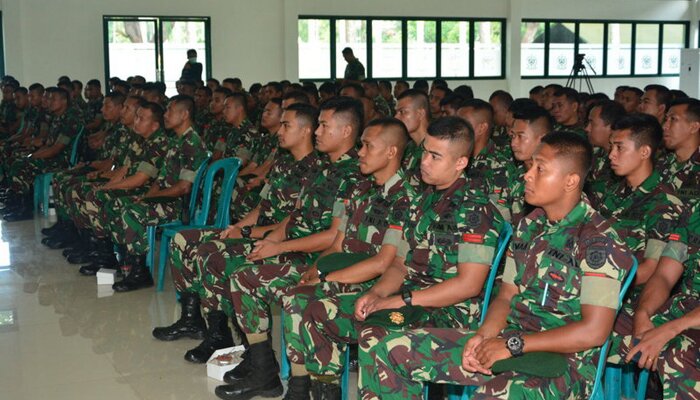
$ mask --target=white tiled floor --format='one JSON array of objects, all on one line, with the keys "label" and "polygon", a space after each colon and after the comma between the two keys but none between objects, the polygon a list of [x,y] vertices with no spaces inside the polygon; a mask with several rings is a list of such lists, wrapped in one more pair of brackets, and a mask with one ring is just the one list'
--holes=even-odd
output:
[{"label": "white tiled floor", "polygon": [[[172,287],[166,276],[166,290],[161,293],[148,289],[99,297],[95,278],[79,276],[77,266],[68,264],[57,250],[50,250],[40,244],[40,229],[51,224],[46,218],[32,221],[13,223],[0,222],[0,399],[11,400],[150,399],[214,399],[213,390],[220,383],[207,377],[205,366],[188,363],[182,358],[185,352],[199,343],[193,339],[164,343],[151,338],[152,327],[169,324],[180,315]],[[278,335],[276,331],[274,347],[278,349]],[[10,266],[5,262],[9,250]]]}]

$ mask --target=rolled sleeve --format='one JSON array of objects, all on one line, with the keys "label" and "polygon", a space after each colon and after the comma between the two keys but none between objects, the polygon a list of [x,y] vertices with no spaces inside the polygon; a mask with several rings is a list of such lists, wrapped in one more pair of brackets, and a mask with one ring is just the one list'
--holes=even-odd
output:
[{"label": "rolled sleeve", "polygon": [[619,308],[619,297],[621,285],[621,281],[604,276],[599,276],[591,274],[584,274],[581,282],[580,303],[589,305],[605,307],[615,309]]},{"label": "rolled sleeve", "polygon": [[646,245],[644,255],[645,259],[651,259],[658,260],[663,252],[667,244],[666,242],[656,239],[648,239]]},{"label": "rolled sleeve", "polygon": [[504,283],[515,284],[515,280],[517,273],[516,264],[514,258],[509,255],[506,259],[502,280]]},{"label": "rolled sleeve", "polygon": [[143,161],[141,161],[138,166],[137,168],[137,172],[141,172],[146,174],[149,178],[156,178],[158,174],[159,171],[157,167],[156,168],[153,164]]},{"label": "rolled sleeve", "polygon": [[271,187],[269,183],[266,183],[261,190],[259,195],[261,199],[270,199],[268,198],[271,188]]},{"label": "rolled sleeve", "polygon": [[196,175],[196,173],[192,170],[183,168],[180,172],[178,179],[186,181],[192,183],[194,182]]},{"label": "rolled sleeve", "polygon": [[387,245],[392,245],[398,248],[402,240],[403,234],[403,227],[396,225],[390,225],[385,232],[383,240],[381,245],[389,244]]},{"label": "rolled sleeve", "polygon": [[59,135],[56,141],[56,143],[59,143],[67,146],[68,145],[70,144],[72,139],[68,136],[64,134],[60,134],[62,135]]},{"label": "rolled sleeve", "polygon": [[410,246],[408,242],[403,239],[401,239],[398,244],[397,249],[397,257],[400,257],[405,259],[410,249]]},{"label": "rolled sleeve", "polygon": [[685,263],[688,259],[688,246],[684,243],[677,241],[670,241],[665,247],[662,252],[661,256],[670,258],[675,260],[681,263]]},{"label": "rolled sleeve", "polygon": [[226,142],[222,140],[220,140],[216,142],[214,146],[214,150],[218,152],[224,152],[226,149]]},{"label": "rolled sleeve", "polygon": [[481,244],[469,243],[460,243],[458,246],[458,263],[474,263],[490,265],[492,261],[495,248]]}]

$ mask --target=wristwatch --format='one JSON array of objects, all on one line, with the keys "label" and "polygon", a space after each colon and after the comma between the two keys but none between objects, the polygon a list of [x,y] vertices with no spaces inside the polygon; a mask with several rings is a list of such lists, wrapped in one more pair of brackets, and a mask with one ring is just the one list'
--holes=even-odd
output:
[{"label": "wristwatch", "polygon": [[412,293],[409,289],[405,288],[403,288],[401,294],[402,299],[407,306],[412,306]]},{"label": "wristwatch", "polygon": [[509,351],[513,357],[518,357],[523,355],[524,343],[521,333],[516,332],[507,336],[506,341],[506,346]]},{"label": "wristwatch", "polygon": [[318,273],[318,277],[320,282],[326,282],[326,273],[319,270]]},{"label": "wristwatch", "polygon": [[252,231],[252,227],[250,226],[245,226],[241,228],[240,227],[241,235],[244,238],[250,238]]}]

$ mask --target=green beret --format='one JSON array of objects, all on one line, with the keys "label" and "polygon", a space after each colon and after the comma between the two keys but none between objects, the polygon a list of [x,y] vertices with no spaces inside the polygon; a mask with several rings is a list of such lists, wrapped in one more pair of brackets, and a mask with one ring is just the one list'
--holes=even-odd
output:
[{"label": "green beret", "polygon": [[367,325],[377,326],[390,329],[398,329],[409,328],[416,325],[420,322],[427,322],[430,318],[430,313],[426,308],[419,306],[405,306],[398,309],[388,309],[375,312],[369,315],[365,320],[364,324]]},{"label": "green beret", "polygon": [[566,372],[567,364],[563,355],[557,353],[545,352],[534,352],[530,353],[526,353],[519,357],[515,357],[495,362],[491,369],[494,374],[509,371],[517,372],[536,377],[549,378],[554,378],[562,376]]}]

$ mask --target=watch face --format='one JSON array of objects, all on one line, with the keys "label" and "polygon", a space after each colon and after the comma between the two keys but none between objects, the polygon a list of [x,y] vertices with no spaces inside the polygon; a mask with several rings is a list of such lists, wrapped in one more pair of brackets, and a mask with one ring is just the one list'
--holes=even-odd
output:
[{"label": "watch face", "polygon": [[519,350],[522,343],[520,338],[515,336],[509,338],[506,343],[509,349],[515,351]]}]

